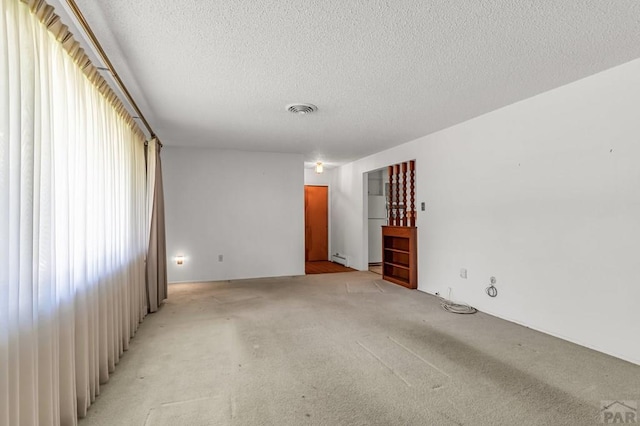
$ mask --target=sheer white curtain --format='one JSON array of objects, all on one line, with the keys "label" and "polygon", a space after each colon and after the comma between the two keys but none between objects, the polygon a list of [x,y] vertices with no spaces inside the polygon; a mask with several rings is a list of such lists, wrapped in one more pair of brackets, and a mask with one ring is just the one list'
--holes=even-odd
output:
[{"label": "sheer white curtain", "polygon": [[[106,381],[146,312],[144,259],[148,240],[148,223],[143,135],[128,119],[116,110],[112,95],[92,83],[61,43],[40,22],[48,11],[38,6],[39,20],[29,9],[28,5],[17,0],[0,0],[0,395],[0,426],[73,425],[100,392],[100,383]],[[29,1],[34,10],[39,2]]]}]

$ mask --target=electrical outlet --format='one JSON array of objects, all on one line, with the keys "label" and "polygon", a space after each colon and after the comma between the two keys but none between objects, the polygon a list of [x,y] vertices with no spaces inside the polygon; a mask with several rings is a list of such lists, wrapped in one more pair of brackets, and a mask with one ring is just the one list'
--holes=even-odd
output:
[{"label": "electrical outlet", "polygon": [[465,268],[461,268],[460,271],[460,277],[466,279],[467,279],[467,269]]},{"label": "electrical outlet", "polygon": [[492,285],[496,283],[496,278],[492,276],[491,278],[490,276],[490,282]]},{"label": "electrical outlet", "polygon": [[221,254],[218,255],[218,260],[219,262],[223,262],[223,255]]}]

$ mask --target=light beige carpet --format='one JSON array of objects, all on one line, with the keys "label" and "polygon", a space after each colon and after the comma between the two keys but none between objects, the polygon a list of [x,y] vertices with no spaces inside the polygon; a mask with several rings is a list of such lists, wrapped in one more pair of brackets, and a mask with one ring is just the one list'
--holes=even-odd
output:
[{"label": "light beige carpet", "polygon": [[167,305],[144,322],[110,380],[80,425],[200,426],[209,425],[597,425],[601,400],[640,400],[640,367],[481,313],[473,315],[456,315],[442,311],[435,297],[384,282],[375,274],[367,272],[208,283],[170,285]]}]

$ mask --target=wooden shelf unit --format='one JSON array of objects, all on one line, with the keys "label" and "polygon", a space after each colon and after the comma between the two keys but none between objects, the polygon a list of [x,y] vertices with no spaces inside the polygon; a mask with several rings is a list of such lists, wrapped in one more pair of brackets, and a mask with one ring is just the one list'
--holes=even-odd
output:
[{"label": "wooden shelf unit", "polygon": [[383,261],[382,265],[383,279],[403,286],[412,289],[417,289],[417,228],[405,226],[382,226],[382,239]]}]

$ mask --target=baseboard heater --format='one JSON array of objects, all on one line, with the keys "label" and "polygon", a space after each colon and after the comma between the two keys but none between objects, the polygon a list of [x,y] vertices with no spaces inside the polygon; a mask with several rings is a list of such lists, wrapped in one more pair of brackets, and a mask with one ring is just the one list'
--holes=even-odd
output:
[{"label": "baseboard heater", "polygon": [[332,261],[336,263],[340,264],[346,267],[349,267],[348,260],[348,258],[344,255],[337,253],[333,255],[332,256]]}]

